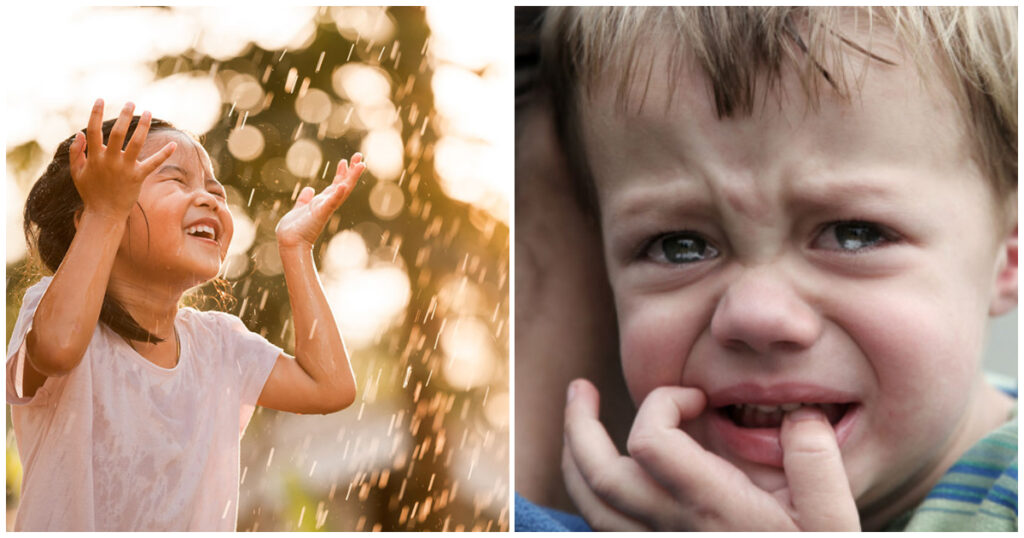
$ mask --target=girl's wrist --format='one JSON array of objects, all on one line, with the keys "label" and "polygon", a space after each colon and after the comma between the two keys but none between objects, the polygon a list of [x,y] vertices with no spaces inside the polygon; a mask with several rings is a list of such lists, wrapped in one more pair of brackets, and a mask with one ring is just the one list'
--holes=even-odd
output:
[{"label": "girl's wrist", "polygon": [[312,244],[304,241],[283,241],[278,238],[278,243],[279,251],[282,257],[293,255],[303,255],[312,254],[313,246]]},{"label": "girl's wrist", "polygon": [[127,222],[130,211],[124,212],[108,209],[103,210],[95,208],[84,208],[80,217],[78,225],[80,228],[84,225],[95,225],[113,229],[126,227]]}]

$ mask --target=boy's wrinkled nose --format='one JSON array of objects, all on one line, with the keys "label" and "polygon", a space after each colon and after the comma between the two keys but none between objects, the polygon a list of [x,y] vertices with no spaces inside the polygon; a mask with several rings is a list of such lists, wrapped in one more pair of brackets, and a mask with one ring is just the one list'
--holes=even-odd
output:
[{"label": "boy's wrinkled nose", "polygon": [[797,351],[811,347],[820,335],[822,328],[820,317],[811,306],[804,301],[787,277],[769,268],[761,267],[748,270],[729,285],[717,305],[711,321],[711,334],[716,341],[724,347],[738,351],[751,351],[765,355],[773,353]]}]

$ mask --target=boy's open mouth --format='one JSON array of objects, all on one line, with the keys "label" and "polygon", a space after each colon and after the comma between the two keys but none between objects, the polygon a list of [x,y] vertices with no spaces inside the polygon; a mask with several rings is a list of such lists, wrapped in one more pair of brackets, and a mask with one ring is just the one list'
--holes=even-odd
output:
[{"label": "boy's open mouth", "polygon": [[802,406],[811,406],[820,409],[834,427],[838,423],[852,406],[852,403],[786,403],[777,405],[745,404],[736,404],[719,407],[715,410],[729,419],[737,426],[744,428],[780,428],[786,413],[797,409]]}]

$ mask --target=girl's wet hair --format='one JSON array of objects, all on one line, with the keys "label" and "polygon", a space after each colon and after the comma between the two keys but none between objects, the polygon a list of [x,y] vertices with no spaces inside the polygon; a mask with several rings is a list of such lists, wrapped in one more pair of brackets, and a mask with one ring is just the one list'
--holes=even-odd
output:
[{"label": "girl's wet hair", "polygon": [[[27,198],[24,215],[24,232],[30,248],[36,252],[43,263],[51,272],[55,272],[62,262],[76,233],[75,217],[84,206],[83,201],[73,182],[70,171],[70,147],[75,137],[71,136],[59,145],[52,160],[42,175],[34,184]],[[116,333],[126,339],[154,343],[163,341],[143,328],[118,301],[107,292],[104,296],[99,319]],[[152,118],[149,134],[167,131],[183,132],[167,121]],[[140,121],[140,116],[133,116],[125,138],[125,147],[131,139]],[[115,118],[102,123],[102,137],[105,145],[108,141]]]}]

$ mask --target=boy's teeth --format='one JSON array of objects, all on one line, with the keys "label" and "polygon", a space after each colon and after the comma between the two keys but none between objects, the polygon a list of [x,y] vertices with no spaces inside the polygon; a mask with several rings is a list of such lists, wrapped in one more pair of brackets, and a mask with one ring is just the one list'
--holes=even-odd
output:
[{"label": "boy's teeth", "polygon": [[752,428],[773,428],[781,426],[782,420],[785,414],[804,406],[816,407],[824,413],[831,423],[835,424],[844,414],[846,404],[828,403],[798,403],[794,402],[776,405],[748,404],[736,404],[728,407],[727,414],[738,426]]}]

